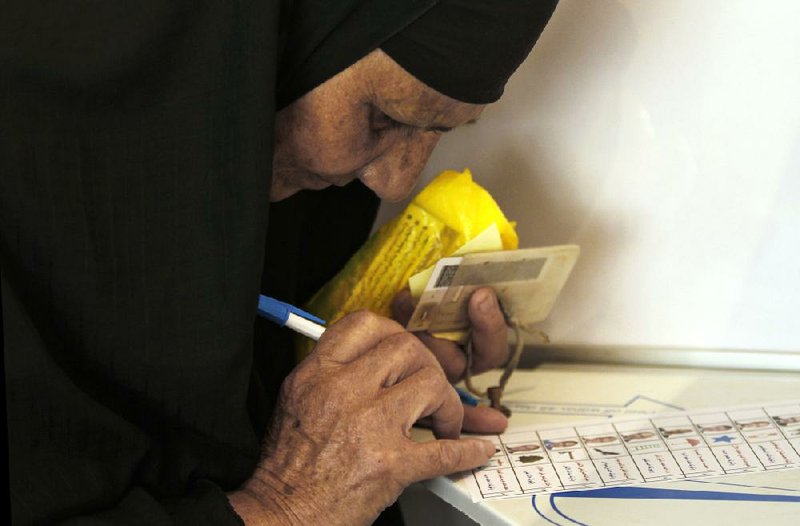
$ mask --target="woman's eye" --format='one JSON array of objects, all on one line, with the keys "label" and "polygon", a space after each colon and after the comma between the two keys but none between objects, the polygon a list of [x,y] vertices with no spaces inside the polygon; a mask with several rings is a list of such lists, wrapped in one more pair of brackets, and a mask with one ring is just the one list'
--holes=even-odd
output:
[{"label": "woman's eye", "polygon": [[405,126],[402,122],[397,121],[375,107],[371,117],[371,126],[374,131],[384,131],[403,127]]}]

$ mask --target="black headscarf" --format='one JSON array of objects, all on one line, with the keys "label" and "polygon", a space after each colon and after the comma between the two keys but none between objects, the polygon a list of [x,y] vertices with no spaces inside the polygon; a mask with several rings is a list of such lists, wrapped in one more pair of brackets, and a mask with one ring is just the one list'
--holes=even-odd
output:
[{"label": "black headscarf", "polygon": [[277,94],[278,108],[285,106],[375,49],[380,48],[420,81],[442,93],[463,102],[482,104],[493,102],[499,98],[508,79],[530,52],[556,7],[557,0],[414,0],[393,2],[369,1],[332,2],[328,0],[296,0],[291,13],[286,47],[282,56]]},{"label": "black headscarf", "polygon": [[468,103],[485,104],[499,100],[508,79],[530,52],[556,7],[557,0],[442,0],[423,15],[379,46],[406,70],[427,85],[452,98]]},{"label": "black headscarf", "polygon": [[[56,4],[42,0],[7,2],[0,17],[0,266],[12,508],[15,523],[49,523],[86,515],[96,522],[158,524],[239,524],[224,495],[252,474],[280,375],[272,374],[269,364],[254,364],[253,318],[265,260],[293,262],[287,243],[271,245],[265,255],[275,111],[336,74],[406,27],[413,42],[435,1],[230,0],[214,2],[151,0]],[[317,213],[336,214],[345,198],[366,203],[366,191],[338,194],[336,188],[311,205]],[[315,263],[308,274],[321,281],[328,270],[317,264],[329,256],[323,249],[300,256]],[[460,96],[396,54],[401,64],[444,93]],[[254,349],[260,357],[280,352],[268,338]],[[323,219],[313,223],[321,240],[320,225],[333,224]],[[491,75],[503,82],[508,67]],[[293,219],[275,227],[297,226]]]}]

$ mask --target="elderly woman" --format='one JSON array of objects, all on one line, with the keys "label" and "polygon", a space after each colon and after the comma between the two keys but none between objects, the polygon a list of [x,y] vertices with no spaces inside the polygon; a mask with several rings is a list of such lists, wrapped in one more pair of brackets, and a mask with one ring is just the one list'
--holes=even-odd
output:
[{"label": "elderly woman", "polygon": [[[0,119],[1,125],[0,244],[12,511],[13,523],[240,524],[362,524],[371,522],[410,482],[481,465],[495,452],[490,442],[458,438],[463,423],[472,430],[500,431],[506,419],[488,408],[463,409],[449,383],[464,374],[464,357],[453,344],[407,333],[396,321],[356,312],[330,327],[311,356],[293,370],[286,336],[253,320],[259,291],[299,303],[334,273],[367,232],[377,205],[368,190],[388,200],[409,194],[441,134],[476,119],[529,52],[553,10],[555,1],[407,1],[105,2],[57,4],[22,0],[5,8],[0,26]],[[493,293],[482,289],[470,303],[478,372],[506,360],[505,328]],[[409,427],[427,416],[439,440],[420,445],[408,440]]]}]

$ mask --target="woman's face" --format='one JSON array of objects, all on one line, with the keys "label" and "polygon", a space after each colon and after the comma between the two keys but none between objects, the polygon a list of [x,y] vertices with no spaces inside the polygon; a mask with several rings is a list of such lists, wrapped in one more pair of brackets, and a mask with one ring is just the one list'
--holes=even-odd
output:
[{"label": "woman's face", "polygon": [[485,106],[461,102],[450,98],[428,87],[404,70],[380,50],[376,50],[280,111],[276,117],[276,139],[273,166],[273,177],[270,197],[273,202],[283,199],[302,189],[320,189],[333,185],[342,186],[357,178],[383,199],[395,201],[406,197],[412,190],[432,151],[442,134],[455,127],[476,120]]}]

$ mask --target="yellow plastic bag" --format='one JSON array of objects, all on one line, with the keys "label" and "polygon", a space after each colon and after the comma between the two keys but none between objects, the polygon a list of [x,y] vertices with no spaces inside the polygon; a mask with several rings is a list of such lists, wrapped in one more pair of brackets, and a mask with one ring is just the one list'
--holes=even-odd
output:
[{"label": "yellow plastic bag", "polygon": [[[463,172],[449,171],[442,172],[417,195],[401,214],[382,227],[354,254],[342,270],[313,296],[306,306],[308,311],[331,323],[356,310],[367,309],[385,316],[390,316],[390,304],[395,295],[406,286],[410,277],[452,253],[493,224],[497,226],[504,249],[517,249],[518,239],[513,224],[509,222],[488,192],[473,181],[469,169]],[[303,359],[313,348],[314,342],[304,339],[298,342],[298,358]]]}]

